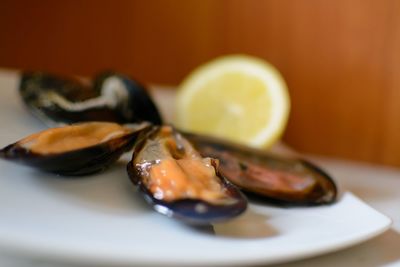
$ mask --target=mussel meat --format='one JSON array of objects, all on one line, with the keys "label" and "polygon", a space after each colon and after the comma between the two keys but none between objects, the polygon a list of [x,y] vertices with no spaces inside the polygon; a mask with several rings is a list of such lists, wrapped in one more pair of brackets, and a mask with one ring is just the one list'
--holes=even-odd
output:
[{"label": "mussel meat", "polygon": [[127,167],[129,176],[134,184],[138,186],[147,201],[153,206],[155,210],[165,215],[183,220],[183,221],[195,224],[204,224],[228,219],[239,215],[246,209],[247,201],[243,194],[232,184],[224,179],[218,171],[218,160],[210,158],[203,158],[191,145],[185,138],[170,126],[155,127],[140,137],[135,147],[133,156]]},{"label": "mussel meat", "polygon": [[293,205],[313,205],[328,204],[335,201],[337,194],[337,188],[332,178],[324,171],[315,165],[305,160],[293,158],[286,158],[268,152],[250,148],[212,137],[205,136],[189,133],[183,134],[204,157],[211,157],[219,159],[219,172],[227,179],[245,192],[257,195],[271,202],[288,206]]},{"label": "mussel meat", "polygon": [[124,75],[112,72],[105,72],[95,77],[91,87],[81,81],[63,78],[49,74],[37,72],[26,72],[22,74],[19,90],[24,102],[35,115],[49,125],[71,124],[76,122],[95,121],[109,121],[123,124],[147,121],[157,125],[161,124],[162,120],[157,108],[148,93],[146,88],[142,85]]},{"label": "mussel meat", "polygon": [[142,123],[135,126],[125,127],[115,123],[105,122],[89,122],[85,123],[79,123],[68,126],[48,129],[31,135],[0,150],[0,157],[15,162],[31,166],[41,170],[62,175],[82,175],[89,174],[103,170],[118,159],[123,152],[130,150],[133,146],[139,133],[151,126],[147,123]]}]

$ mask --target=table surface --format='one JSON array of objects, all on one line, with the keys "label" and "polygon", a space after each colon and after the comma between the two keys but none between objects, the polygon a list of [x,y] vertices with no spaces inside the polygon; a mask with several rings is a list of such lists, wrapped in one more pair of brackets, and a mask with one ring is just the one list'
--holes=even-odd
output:
[{"label": "table surface", "polygon": [[[313,155],[304,155],[308,158],[318,164],[332,174],[335,178],[341,191],[350,191],[359,197],[364,201],[382,213],[392,218],[393,223],[390,229],[381,235],[371,240],[344,250],[312,258],[274,266],[284,267],[305,266],[311,267],[314,266],[364,266],[400,266],[400,169],[355,162]],[[30,267],[33,266],[54,266],[54,263],[47,263],[43,261],[19,257],[16,255],[10,255],[0,251],[0,266]],[[0,89],[9,84],[15,83],[17,76],[15,71],[10,70],[0,69]],[[165,90],[165,95],[159,93],[157,97],[163,98],[165,103],[170,104],[160,106],[161,111],[170,109],[173,101],[165,101],[165,98],[171,98],[171,93]]]}]

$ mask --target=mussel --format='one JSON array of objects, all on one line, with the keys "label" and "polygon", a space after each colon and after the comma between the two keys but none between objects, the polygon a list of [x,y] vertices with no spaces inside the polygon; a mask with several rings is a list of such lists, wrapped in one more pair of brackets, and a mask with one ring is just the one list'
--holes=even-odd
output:
[{"label": "mussel", "polygon": [[182,135],[169,126],[155,127],[142,135],[134,149],[134,153],[127,167],[129,176],[133,183],[138,186],[147,201],[153,206],[155,210],[165,215],[179,219],[189,223],[198,224],[206,224],[212,222],[222,221],[239,215],[246,209],[247,201],[243,194],[232,184],[224,179],[218,171],[218,160],[210,158],[203,158]]},{"label": "mussel", "polygon": [[31,166],[41,170],[58,174],[71,176],[91,174],[102,170],[106,168],[120,157],[123,152],[130,150],[133,146],[139,133],[149,127],[149,123],[142,123],[135,126],[125,127],[115,123],[105,122],[88,122],[86,123],[79,123],[68,126],[48,129],[31,135],[0,150],[0,157],[18,163]]},{"label": "mussel", "polygon": [[186,133],[184,135],[203,156],[207,157],[211,157],[219,159],[219,172],[226,178],[245,192],[262,197],[262,199],[278,204],[289,206],[292,205],[317,205],[333,203],[337,195],[337,188],[332,178],[324,171],[312,163],[302,159],[281,157],[271,153],[239,145],[223,140],[211,137],[194,134]]},{"label": "mussel", "polygon": [[46,123],[51,126],[78,122],[93,121],[109,121],[123,124],[147,121],[157,125],[161,124],[162,120],[160,115],[145,87],[136,81],[131,79],[124,75],[112,72],[104,72],[95,77],[91,86],[77,80],[63,78],[49,74],[37,72],[26,72],[22,74],[19,88],[20,94],[24,102],[35,115]]}]

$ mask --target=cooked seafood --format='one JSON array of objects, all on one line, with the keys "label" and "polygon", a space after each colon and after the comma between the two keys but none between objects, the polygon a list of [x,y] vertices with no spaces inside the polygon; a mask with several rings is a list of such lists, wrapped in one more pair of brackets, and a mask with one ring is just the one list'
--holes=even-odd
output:
[{"label": "cooked seafood", "polygon": [[103,122],[89,122],[87,123],[80,123],[58,128],[52,128],[29,136],[0,150],[0,157],[15,162],[31,166],[46,171],[56,173],[62,175],[83,175],[101,171],[117,160],[123,152],[131,149],[135,142],[139,132],[149,127],[149,123],[142,123],[128,128],[115,123]]},{"label": "cooked seafood", "polygon": [[138,186],[148,202],[160,213],[194,223],[206,223],[228,219],[238,215],[246,209],[246,200],[239,190],[233,185],[225,180],[218,171],[218,160],[210,158],[202,158],[198,152],[193,148],[187,140],[170,126],[155,127],[140,138],[135,148],[132,160],[127,166],[129,175],[134,184]]},{"label": "cooked seafood", "polygon": [[77,80],[69,80],[48,74],[36,72],[27,72],[22,74],[19,90],[22,97],[25,103],[35,115],[48,124],[52,126],[57,125],[88,121],[107,121],[119,123],[134,123],[144,121],[148,121],[154,124],[161,124],[161,117],[155,105],[151,99],[144,86],[124,75],[111,72],[106,72],[94,77],[93,86],[89,86]]},{"label": "cooked seafood", "polygon": [[331,203],[335,201],[337,193],[336,185],[330,176],[322,170],[313,164],[305,160],[290,158],[285,158],[263,151],[249,148],[218,139],[194,134],[185,133],[184,135],[204,157],[211,157],[219,159],[219,171],[224,177],[244,191],[252,193],[262,197],[270,201],[287,205],[315,205]]}]

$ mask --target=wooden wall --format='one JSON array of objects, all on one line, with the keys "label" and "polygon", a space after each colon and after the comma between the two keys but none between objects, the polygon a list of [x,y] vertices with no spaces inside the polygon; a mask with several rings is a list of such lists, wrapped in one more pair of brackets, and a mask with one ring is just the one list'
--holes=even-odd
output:
[{"label": "wooden wall", "polygon": [[298,150],[378,163],[400,166],[400,0],[337,0],[333,1],[315,0],[283,0],[263,1],[259,0],[123,1],[17,1],[1,0],[0,5],[0,67],[39,69],[68,74],[90,75],[105,68],[113,68],[130,74],[147,83],[176,84],[194,67],[218,55],[233,53],[245,53],[262,57],[274,64],[283,74],[288,84],[293,104],[290,120],[284,140]]}]

